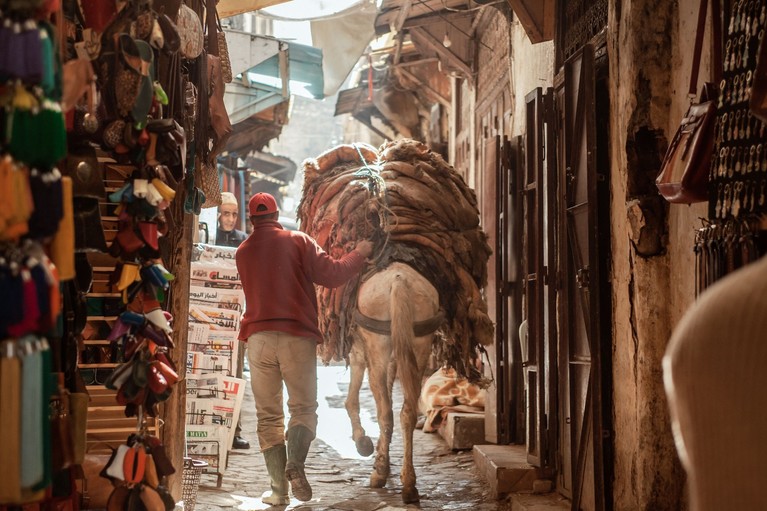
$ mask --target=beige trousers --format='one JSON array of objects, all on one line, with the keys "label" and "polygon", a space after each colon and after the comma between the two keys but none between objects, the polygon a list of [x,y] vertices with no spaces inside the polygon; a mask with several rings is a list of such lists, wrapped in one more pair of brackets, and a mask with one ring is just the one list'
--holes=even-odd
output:
[{"label": "beige trousers", "polygon": [[316,434],[317,418],[317,373],[316,342],[313,338],[299,337],[278,331],[268,331],[255,333],[248,338],[247,348],[253,394],[255,399],[257,418],[257,432],[261,451],[285,443],[285,429],[283,399],[283,381],[288,393],[289,429],[301,424]]}]

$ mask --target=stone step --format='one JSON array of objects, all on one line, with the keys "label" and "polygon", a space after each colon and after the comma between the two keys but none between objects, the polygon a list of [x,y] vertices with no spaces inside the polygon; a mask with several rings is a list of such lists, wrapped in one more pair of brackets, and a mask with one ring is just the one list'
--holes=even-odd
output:
[{"label": "stone step", "polygon": [[485,419],[483,414],[466,413],[458,412],[451,412],[437,430],[452,450],[461,450],[472,449],[475,444],[480,444],[484,442],[484,431]]},{"label": "stone step", "polygon": [[523,493],[516,493],[511,495],[509,500],[511,511],[562,511],[571,509],[571,504],[569,500],[562,496],[556,493],[539,494]]},{"label": "stone step", "polygon": [[492,497],[496,499],[502,498],[508,494],[516,492],[532,492],[535,480],[544,479],[542,471],[528,463],[526,458],[525,445],[505,445],[483,444],[473,446],[473,458],[479,475],[487,481]]}]

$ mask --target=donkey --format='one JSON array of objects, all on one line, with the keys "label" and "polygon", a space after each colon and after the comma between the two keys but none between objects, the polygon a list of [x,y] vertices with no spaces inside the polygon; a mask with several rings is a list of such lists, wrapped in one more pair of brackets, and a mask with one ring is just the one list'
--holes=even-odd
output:
[{"label": "donkey", "polygon": [[349,353],[350,371],[350,386],[345,406],[351,421],[353,436],[357,450],[364,457],[373,453],[373,444],[361,425],[359,413],[359,393],[365,370],[368,369],[370,386],[375,399],[380,433],[376,449],[377,453],[369,485],[374,488],[384,487],[390,472],[389,450],[393,429],[392,390],[395,374],[399,375],[405,399],[400,416],[404,447],[401,476],[403,503],[414,503],[420,501],[413,464],[413,434],[416,424],[421,384],[431,351],[434,334],[445,319],[440,309],[438,292],[426,278],[406,264],[395,262],[374,274],[360,285],[357,296],[357,308],[354,314],[357,333]]}]

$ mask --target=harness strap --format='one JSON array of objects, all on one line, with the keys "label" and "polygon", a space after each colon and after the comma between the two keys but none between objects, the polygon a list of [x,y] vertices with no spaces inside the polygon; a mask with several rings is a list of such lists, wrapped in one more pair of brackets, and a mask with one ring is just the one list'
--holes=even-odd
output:
[{"label": "harness strap", "polygon": [[[372,332],[383,335],[391,335],[391,320],[377,320],[366,316],[361,313],[358,308],[353,311],[353,320],[360,326]],[[445,320],[445,313],[441,308],[434,317],[426,320],[415,322],[413,325],[414,336],[421,337],[433,333],[441,327]]]}]

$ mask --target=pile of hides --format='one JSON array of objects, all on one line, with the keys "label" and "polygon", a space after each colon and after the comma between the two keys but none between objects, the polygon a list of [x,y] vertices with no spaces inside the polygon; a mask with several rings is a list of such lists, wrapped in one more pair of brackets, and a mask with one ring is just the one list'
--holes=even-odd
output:
[{"label": "pile of hides", "polygon": [[396,261],[410,265],[430,281],[439,292],[440,302],[447,319],[435,337],[434,354],[439,364],[456,369],[459,375],[476,382],[481,380],[478,361],[484,346],[493,343],[493,326],[487,314],[487,306],[479,291],[487,282],[487,262],[491,253],[486,234],[480,228],[476,196],[452,166],[422,143],[407,138],[385,144],[378,150],[365,144],[341,145],[304,162],[303,195],[298,210],[301,229],[310,235],[332,256],[339,257],[353,249],[357,240],[368,239],[374,240],[373,268],[336,289],[318,287],[319,325],[324,337],[321,353],[323,361],[347,359],[356,328],[352,316],[360,283],[368,276]]}]

